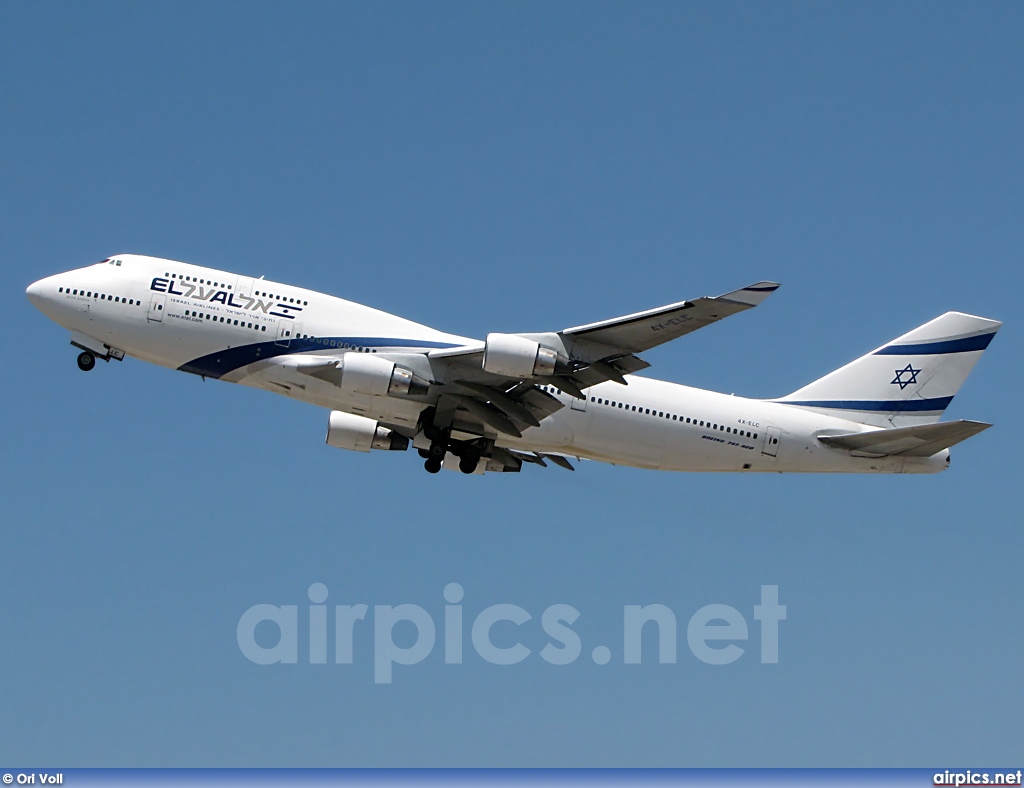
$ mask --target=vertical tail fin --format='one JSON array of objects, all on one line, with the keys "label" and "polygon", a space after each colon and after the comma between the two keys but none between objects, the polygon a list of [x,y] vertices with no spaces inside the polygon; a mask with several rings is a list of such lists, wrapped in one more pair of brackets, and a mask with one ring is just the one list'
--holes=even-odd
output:
[{"label": "vertical tail fin", "polygon": [[1000,327],[1001,322],[956,312],[948,312],[791,394],[777,401],[809,408],[865,424],[883,427],[900,427],[937,422]]}]

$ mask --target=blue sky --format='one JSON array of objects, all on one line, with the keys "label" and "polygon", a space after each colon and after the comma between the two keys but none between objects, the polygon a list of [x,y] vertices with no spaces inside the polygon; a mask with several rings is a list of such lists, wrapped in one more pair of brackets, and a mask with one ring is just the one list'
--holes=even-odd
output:
[{"label": "blue sky", "polygon": [[[8,353],[0,542],[0,761],[78,766],[486,766],[945,765],[1008,762],[1021,753],[1022,560],[1019,390],[1024,110],[1020,4],[444,3],[102,3],[0,6],[0,114],[4,334],[22,340]],[[353,455],[323,446],[326,412],[268,395],[130,361],[80,374],[65,333],[24,299],[28,282],[120,252],[135,252],[206,264],[330,292],[464,335],[561,328],[773,278],[784,285],[763,307],[648,353],[652,375],[747,396],[780,396],[951,308],[1007,322],[946,416],[995,422],[996,427],[955,450],[951,472],[927,478],[671,475],[594,465],[473,478],[426,474],[413,455]],[[307,605],[306,588],[319,581],[330,589],[327,604],[420,605],[441,625],[446,583],[462,584],[466,619],[493,603],[519,604],[535,617],[518,635],[534,653],[517,666],[492,666],[468,651],[463,665],[445,665],[439,646],[421,664],[396,667],[392,685],[374,684],[372,627],[357,631],[354,665],[254,665],[239,652],[235,625],[252,604]],[[728,667],[702,664],[686,647],[685,622],[702,605],[731,604],[752,626],[747,654]],[[644,665],[623,665],[623,605],[667,604],[680,620],[678,663],[658,665],[647,637]],[[541,661],[540,613],[557,602],[576,606],[583,656],[562,668]],[[762,584],[775,584],[787,609],[777,666],[758,662],[753,611]],[[603,667],[588,657],[597,644],[613,652]]]}]

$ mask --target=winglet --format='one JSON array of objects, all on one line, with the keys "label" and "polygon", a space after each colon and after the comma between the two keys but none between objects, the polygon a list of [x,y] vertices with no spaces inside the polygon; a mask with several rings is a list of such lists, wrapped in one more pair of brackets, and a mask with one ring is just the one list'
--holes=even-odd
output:
[{"label": "winglet", "polygon": [[715,300],[727,300],[748,305],[752,307],[757,306],[780,287],[780,284],[769,281],[762,281],[738,290],[718,296]]}]

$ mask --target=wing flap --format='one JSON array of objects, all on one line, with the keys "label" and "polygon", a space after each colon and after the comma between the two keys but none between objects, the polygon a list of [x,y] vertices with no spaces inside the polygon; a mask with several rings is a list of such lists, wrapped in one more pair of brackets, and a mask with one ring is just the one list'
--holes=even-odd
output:
[{"label": "wing flap", "polygon": [[848,450],[869,456],[896,456],[927,457],[967,439],[989,428],[990,424],[972,421],[954,421],[839,435],[821,435],[818,439],[827,445]]}]

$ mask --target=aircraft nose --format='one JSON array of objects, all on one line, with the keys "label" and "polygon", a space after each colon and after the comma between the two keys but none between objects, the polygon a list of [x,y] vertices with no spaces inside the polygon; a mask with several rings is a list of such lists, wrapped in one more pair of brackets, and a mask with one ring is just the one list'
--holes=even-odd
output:
[{"label": "aircraft nose", "polygon": [[37,308],[48,315],[56,303],[59,282],[60,278],[57,274],[34,282],[26,288],[26,294],[30,302]]},{"label": "aircraft nose", "polygon": [[37,307],[40,307],[43,299],[43,293],[45,285],[45,280],[39,280],[29,285],[26,290],[26,294],[31,303]]}]

